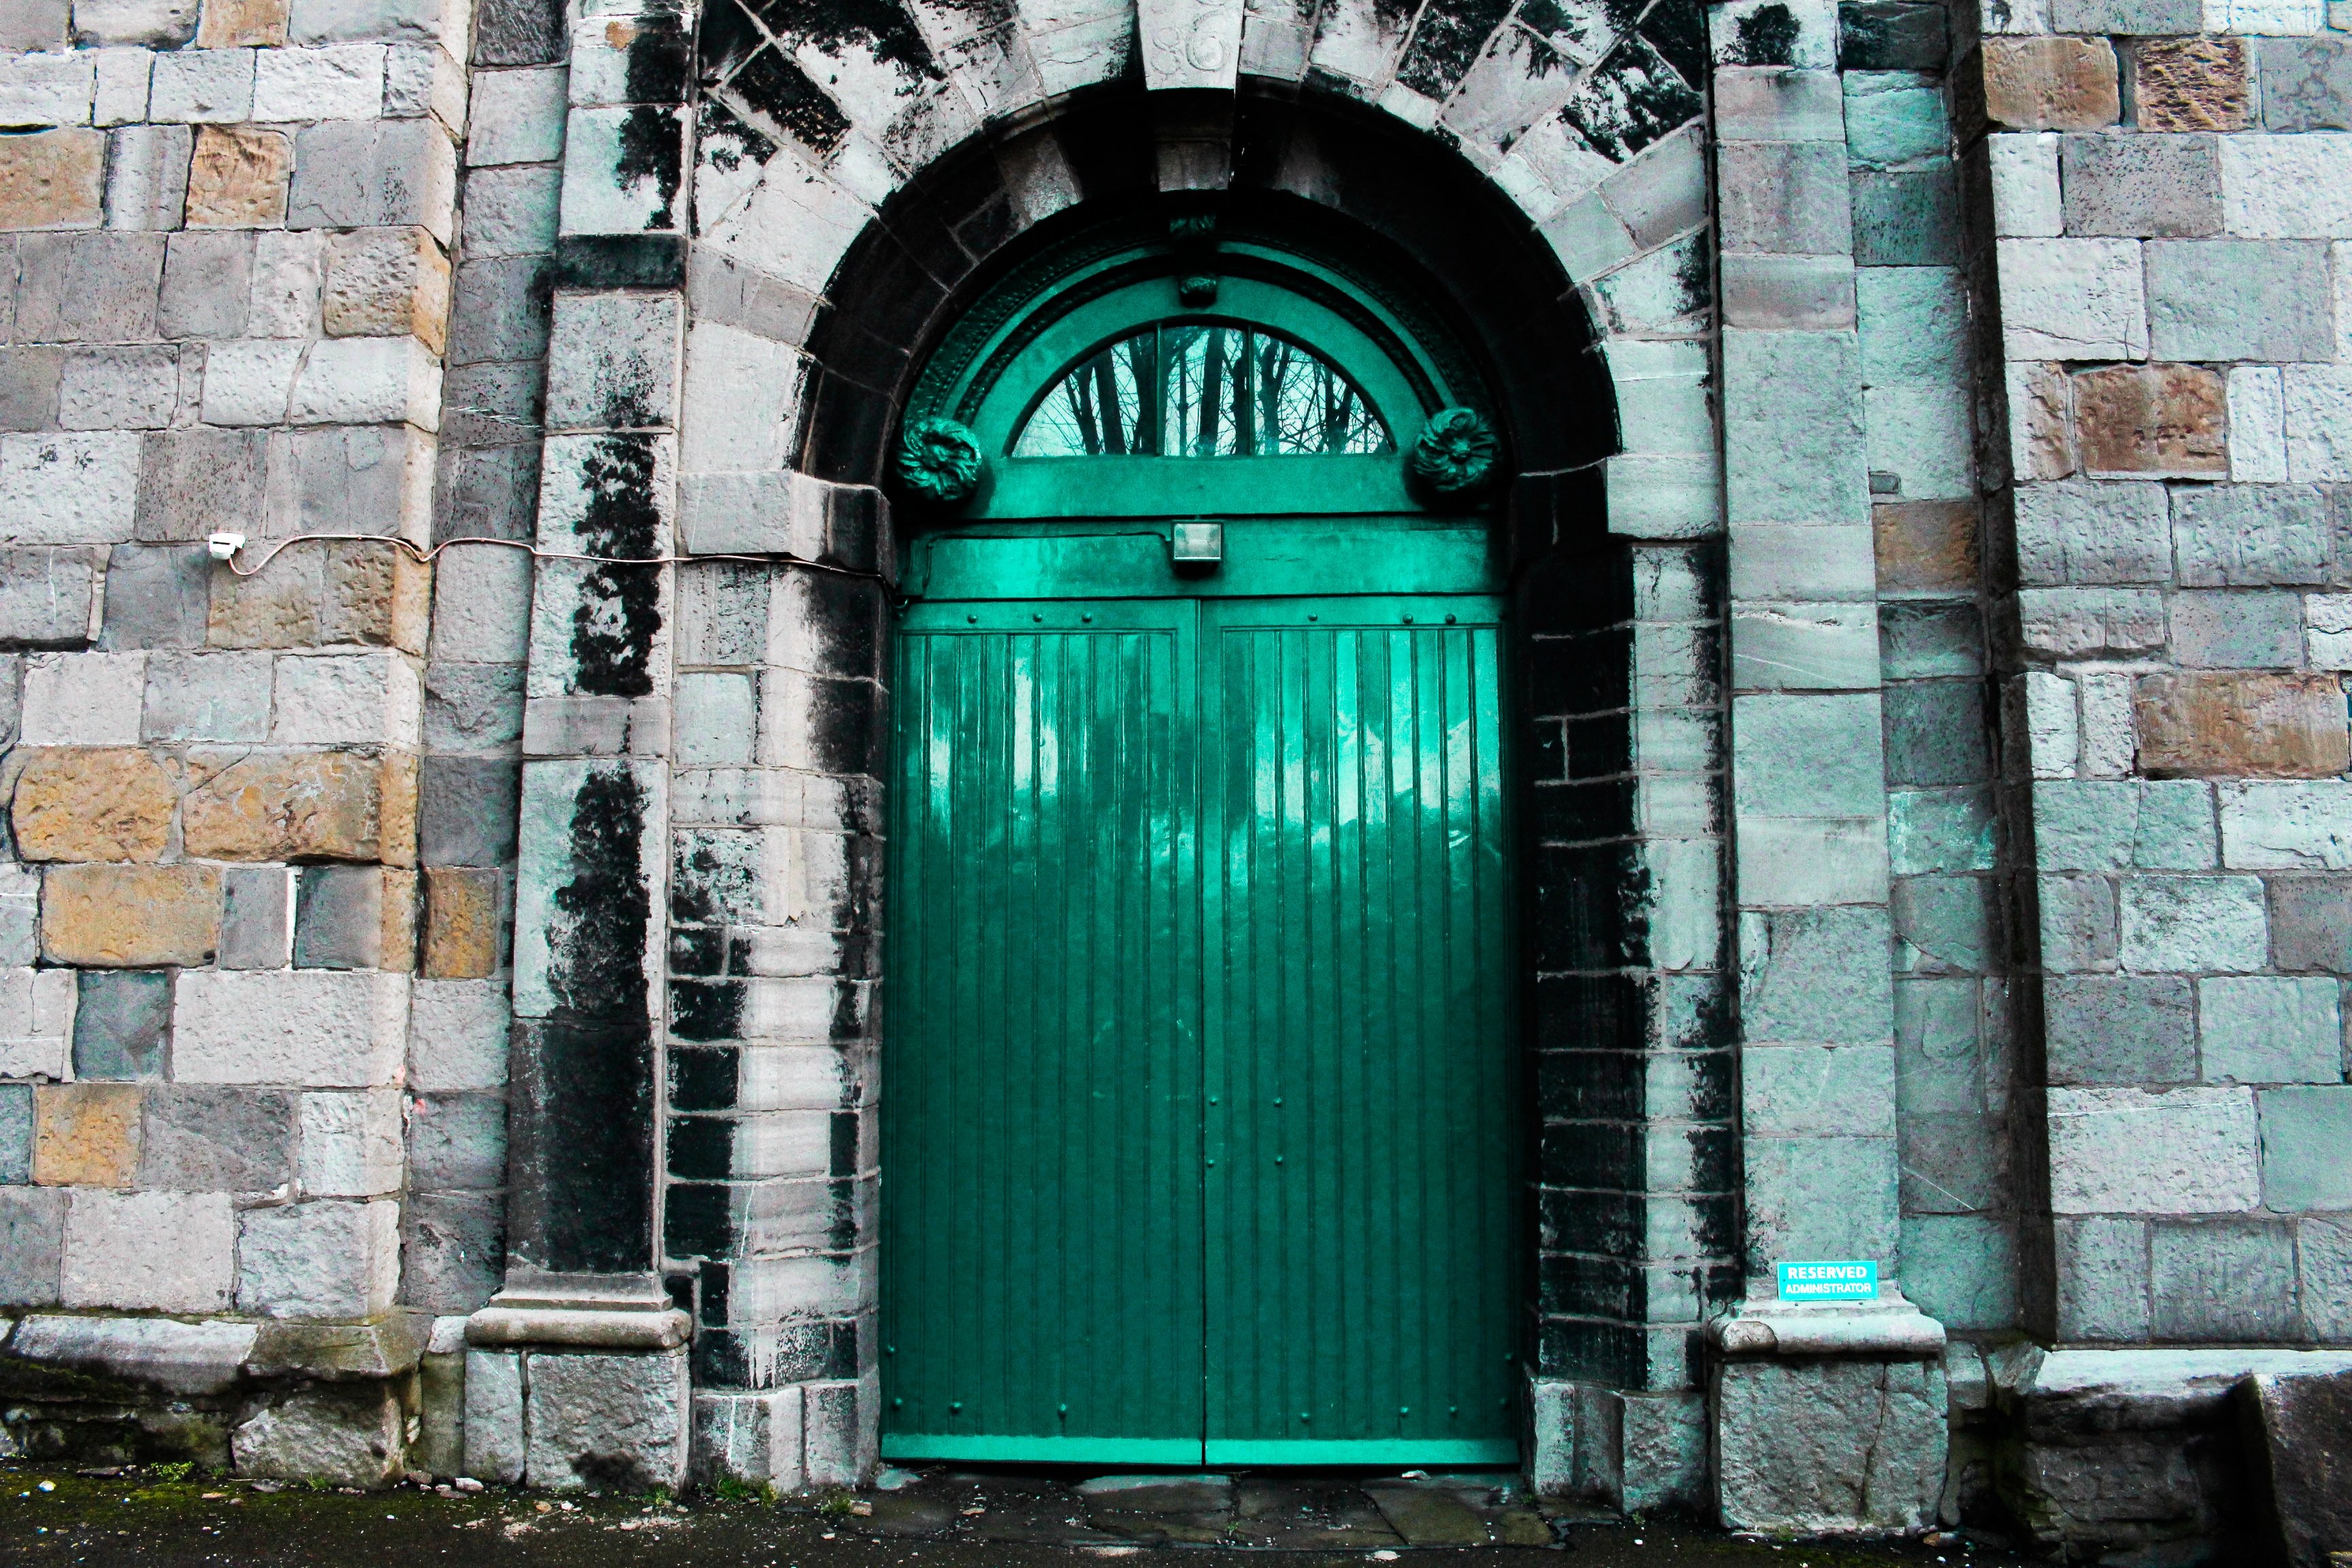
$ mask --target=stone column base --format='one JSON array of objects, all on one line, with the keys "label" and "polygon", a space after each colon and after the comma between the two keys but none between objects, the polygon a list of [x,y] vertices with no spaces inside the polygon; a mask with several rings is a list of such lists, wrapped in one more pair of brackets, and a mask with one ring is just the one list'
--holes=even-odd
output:
[{"label": "stone column base", "polygon": [[1710,1379],[1717,1506],[1725,1527],[1792,1535],[1843,1535],[1918,1531],[1935,1522],[1949,1456],[1943,1329],[1891,1289],[1878,1301],[1849,1304],[1791,1304],[1753,1296],[1710,1331],[1717,1356]]},{"label": "stone column base", "polygon": [[468,1473],[483,1480],[551,1489],[630,1493],[680,1487],[688,1477],[690,1384],[685,1344],[689,1325],[651,1277],[509,1276],[509,1288],[467,1321],[464,1454]]},{"label": "stone column base", "polygon": [[1697,1391],[1632,1392],[1598,1385],[1535,1379],[1529,1388],[1530,1433],[1527,1451],[1530,1485],[1538,1495],[1585,1499],[1629,1512],[1704,1504],[1706,1494],[1708,1433],[1704,1394]]}]

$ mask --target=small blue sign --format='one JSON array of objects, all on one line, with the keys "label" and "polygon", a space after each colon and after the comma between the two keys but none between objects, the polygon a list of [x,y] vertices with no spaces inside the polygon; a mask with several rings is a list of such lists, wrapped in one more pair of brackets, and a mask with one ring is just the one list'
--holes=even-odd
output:
[{"label": "small blue sign", "polygon": [[1777,1265],[1779,1300],[1794,1301],[1872,1300],[1878,1297],[1877,1263],[1871,1260],[1849,1260],[1845,1261],[1781,1262]]}]

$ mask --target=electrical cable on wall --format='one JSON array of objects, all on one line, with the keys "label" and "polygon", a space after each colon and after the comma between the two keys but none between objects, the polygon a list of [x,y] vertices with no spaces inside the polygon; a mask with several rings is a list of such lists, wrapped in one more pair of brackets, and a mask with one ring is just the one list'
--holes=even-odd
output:
[{"label": "electrical cable on wall", "polygon": [[422,564],[430,564],[440,552],[457,544],[481,544],[520,550],[539,560],[569,560],[604,565],[646,566],[700,562],[734,562],[765,565],[780,564],[874,581],[886,581],[878,572],[850,568],[780,552],[772,554],[725,553],[667,554],[652,557],[615,557],[577,552],[544,550],[523,541],[484,536],[460,536],[424,548],[398,536],[341,532],[303,533],[270,542],[268,550],[248,567],[236,560],[248,542],[246,534],[216,531],[207,538],[210,557],[226,564],[239,577],[251,577],[266,568],[284,549],[295,544],[318,542],[358,542],[393,544]]}]

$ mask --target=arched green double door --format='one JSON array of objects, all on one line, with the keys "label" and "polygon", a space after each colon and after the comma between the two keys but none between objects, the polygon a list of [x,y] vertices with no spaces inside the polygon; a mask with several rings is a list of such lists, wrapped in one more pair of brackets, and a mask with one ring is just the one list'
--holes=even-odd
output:
[{"label": "arched green double door", "polygon": [[[1143,237],[1050,259],[941,349],[909,416],[956,419],[983,459],[974,494],[919,515],[896,641],[884,1083],[883,1453],[888,1458],[1160,1465],[1512,1464],[1517,1456],[1517,1140],[1499,562],[1475,498],[1409,483],[1408,460],[1432,412],[1477,401],[1464,372],[1359,279],[1286,247],[1230,233],[1213,253]],[[1423,467],[1441,487],[1475,467],[1476,441],[1449,448]]]}]

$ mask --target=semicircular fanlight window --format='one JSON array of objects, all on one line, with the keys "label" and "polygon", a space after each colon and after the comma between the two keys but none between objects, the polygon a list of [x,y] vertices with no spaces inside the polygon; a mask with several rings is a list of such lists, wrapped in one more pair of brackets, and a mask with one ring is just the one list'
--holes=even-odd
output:
[{"label": "semicircular fanlight window", "polygon": [[1034,408],[1011,449],[1016,458],[1129,456],[1211,457],[1376,454],[1395,449],[1389,430],[1360,389],[1330,362],[1295,342],[1249,325],[1165,321],[1106,345],[1068,371]]}]

